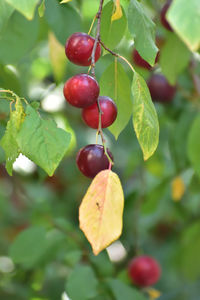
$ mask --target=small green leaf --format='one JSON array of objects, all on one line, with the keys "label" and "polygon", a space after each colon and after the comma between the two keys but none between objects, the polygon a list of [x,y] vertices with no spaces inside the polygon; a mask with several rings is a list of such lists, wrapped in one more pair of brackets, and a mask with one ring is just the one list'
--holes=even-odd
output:
[{"label": "small green leaf", "polygon": [[167,14],[167,18],[174,30],[185,43],[192,51],[197,51],[200,46],[200,1],[198,0],[173,0],[169,10]]},{"label": "small green leaf", "polygon": [[115,137],[117,139],[122,130],[124,129],[128,122],[131,116],[132,111],[131,106],[132,108],[131,95],[131,86],[129,78],[123,68],[121,64],[117,63],[112,63],[105,71],[102,76],[100,80],[100,87],[102,95],[106,95],[112,98],[115,102],[117,106],[118,112],[117,118],[113,124],[108,128]]},{"label": "small green leaf", "polygon": [[153,66],[154,65],[156,56],[158,49],[155,44],[155,25],[153,22],[147,15],[143,8],[141,3],[136,0],[130,0],[130,2],[128,10],[128,24],[129,30],[134,39],[136,49],[142,57],[144,59],[151,65]]},{"label": "small green leaf", "polygon": [[18,144],[16,140],[17,134],[20,128],[20,127],[24,120],[24,110],[20,99],[18,98],[15,105],[15,111],[10,112],[10,120],[8,121],[5,134],[1,140],[0,144],[4,150],[6,157],[6,169],[10,176],[11,174],[12,176],[13,165],[20,152],[20,150]]},{"label": "small green leaf", "polygon": [[92,269],[88,266],[84,266],[78,265],[80,266],[76,266],[76,267],[71,274],[67,282],[66,291],[70,298],[74,300],[82,300],[93,299],[97,294],[97,286],[98,282]]},{"label": "small green leaf", "polygon": [[52,67],[55,79],[57,82],[61,82],[63,78],[66,71],[67,59],[66,60],[65,50],[63,45],[59,43],[55,36],[52,32],[49,32],[48,40],[49,46],[49,54]]},{"label": "small green leaf", "polygon": [[9,19],[6,25],[2,35],[0,35],[0,43],[1,47],[0,56],[0,62],[7,64],[13,64],[17,62],[30,50],[31,50],[37,38],[39,25],[37,15],[32,21],[28,21],[25,17],[16,11],[15,11]]},{"label": "small green leaf", "polygon": [[71,134],[67,132],[62,129],[58,128],[53,120],[43,120],[35,110],[29,105],[28,105],[26,109],[26,115],[25,120],[17,136],[17,141],[19,146],[22,153],[42,168],[47,172],[49,176],[52,176],[55,170],[67,151],[69,144],[70,144]]},{"label": "small green leaf", "polygon": [[81,25],[81,20],[80,16],[74,8],[68,4],[64,5],[60,5],[58,1],[52,0],[45,0],[45,7],[46,7],[44,15],[46,19],[49,26],[54,33],[56,37],[61,44],[65,45],[67,39],[72,33],[80,31]]},{"label": "small green leaf", "polygon": [[42,1],[39,7],[38,8],[38,13],[40,17],[43,17],[44,16],[45,8],[45,0],[42,0]]},{"label": "small green leaf", "polygon": [[182,233],[181,239],[178,244],[179,244],[178,261],[179,259],[180,263],[181,273],[187,278],[193,281],[196,281],[200,274],[200,261],[196,259],[198,257],[200,250],[200,241],[199,237],[200,227],[200,221],[195,221],[197,222],[194,222],[185,229]]},{"label": "small green leaf", "polygon": [[16,238],[10,248],[9,252],[11,257],[15,263],[32,264],[38,260],[44,252],[46,248],[46,239],[45,241],[46,232],[44,228],[42,227],[36,227],[36,226],[27,229],[21,232]]},{"label": "small green leaf", "polygon": [[101,38],[107,47],[112,49],[116,47],[120,42],[124,35],[127,25],[126,15],[122,9],[123,13],[123,14],[121,18],[117,20],[112,21],[112,17],[115,6],[112,0],[111,2],[107,3],[103,9],[102,13],[101,32]]},{"label": "small green leaf", "polygon": [[9,4],[4,1],[6,0],[0,0],[0,32],[6,24],[12,14],[14,10],[14,8],[9,5]]},{"label": "small green leaf", "polygon": [[73,0],[63,0],[59,3],[62,4],[67,3]]},{"label": "small green leaf", "polygon": [[136,289],[125,284],[119,280],[117,279],[111,279],[109,280],[108,281],[108,285],[112,292],[116,300],[137,300],[147,300],[147,298],[140,292]]},{"label": "small green leaf", "polygon": [[31,20],[33,19],[36,7],[40,0],[10,0],[6,0],[8,3],[22,14],[28,19]]},{"label": "small green leaf", "polygon": [[133,103],[133,124],[136,134],[138,140],[140,145],[143,152],[144,160],[146,160],[151,156],[152,156],[157,147],[159,139],[159,126],[157,114],[154,106],[146,83],[142,77],[137,73],[135,72],[132,85]]},{"label": "small green leaf", "polygon": [[168,35],[168,38],[163,47],[161,52],[160,59],[160,63],[162,70],[163,73],[171,84],[173,85],[176,83],[177,77],[187,66],[189,62],[190,58],[190,52],[183,42],[174,34],[172,33]]},{"label": "small green leaf", "polygon": [[196,118],[194,120],[190,129],[188,138],[187,151],[189,159],[194,169],[197,173],[200,178],[200,154],[199,156],[200,150],[200,143],[198,142],[199,138],[200,120],[200,114],[198,114]]}]

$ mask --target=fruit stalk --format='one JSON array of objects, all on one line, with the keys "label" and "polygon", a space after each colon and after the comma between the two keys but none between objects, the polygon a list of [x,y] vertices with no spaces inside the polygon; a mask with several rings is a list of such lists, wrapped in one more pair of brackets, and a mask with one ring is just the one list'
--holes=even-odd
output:
[{"label": "fruit stalk", "polygon": [[[97,45],[97,44],[100,40],[101,19],[102,12],[104,0],[100,0],[99,10],[98,11],[96,15],[97,22],[97,26],[96,33],[95,41],[92,52],[91,57],[91,74],[95,79],[95,56]],[[113,164],[113,162],[107,151],[104,138],[102,129],[101,120],[102,111],[100,106],[99,99],[97,99],[97,103],[99,112],[99,125],[98,127],[97,134],[100,134],[102,142],[104,149],[105,154],[107,157],[110,163]]]},{"label": "fruit stalk", "polygon": [[99,10],[98,11],[96,15],[97,22],[97,26],[96,33],[95,41],[92,52],[91,57],[91,73],[94,78],[95,76],[95,55],[98,41],[100,40],[100,35],[101,21],[101,17],[103,6],[103,4],[104,0],[100,0]]}]

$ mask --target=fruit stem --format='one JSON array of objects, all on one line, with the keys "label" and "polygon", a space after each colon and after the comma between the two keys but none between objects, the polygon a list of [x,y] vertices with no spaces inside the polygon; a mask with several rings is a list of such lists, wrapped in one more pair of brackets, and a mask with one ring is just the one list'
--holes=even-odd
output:
[{"label": "fruit stem", "polygon": [[114,56],[121,59],[122,60],[126,62],[132,71],[134,74],[135,72],[135,71],[133,67],[129,61],[124,57],[115,52],[110,49],[102,42],[100,38],[99,37],[99,42],[106,51],[107,51]]},{"label": "fruit stem", "polygon": [[96,17],[94,17],[89,30],[88,33],[89,36],[91,32],[97,17],[97,15],[94,16]]},{"label": "fruit stem", "polygon": [[97,23],[96,35],[94,44],[91,56],[91,73],[94,78],[95,76],[95,57],[97,45],[100,38],[100,33],[101,21],[101,17],[103,6],[103,4],[104,0],[100,0],[99,10],[98,11],[96,15]]},{"label": "fruit stem", "polygon": [[[11,97],[12,95],[15,99],[16,100],[19,98],[14,92],[10,90],[6,90],[0,89],[0,93],[4,93],[11,94]],[[13,101],[13,99],[5,96],[5,99],[7,99],[11,101]]]}]

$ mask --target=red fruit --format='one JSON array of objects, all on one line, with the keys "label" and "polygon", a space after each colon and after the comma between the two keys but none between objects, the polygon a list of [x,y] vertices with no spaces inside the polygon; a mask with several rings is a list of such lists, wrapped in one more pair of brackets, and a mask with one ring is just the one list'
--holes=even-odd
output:
[{"label": "red fruit", "polygon": [[135,64],[136,65],[142,68],[144,68],[150,70],[152,68],[151,65],[142,58],[136,49],[134,49],[133,52],[133,61]]},{"label": "red fruit", "polygon": [[77,74],[69,79],[65,84],[64,87],[63,92],[66,99],[71,105],[79,108],[83,108],[88,106],[94,103],[97,99],[99,95],[99,86],[96,80],[92,77],[86,74]]},{"label": "red fruit", "polygon": [[153,74],[148,81],[148,85],[153,102],[154,101],[165,103],[171,102],[173,99],[176,91],[176,87],[169,84],[167,80],[163,75],[157,74]]},{"label": "red fruit", "polygon": [[[100,145],[96,144],[86,145],[85,147],[80,149],[77,155],[76,161],[79,169],[83,174],[87,177],[93,178],[94,177],[101,171],[109,168],[109,161],[107,157],[104,152],[104,147]],[[110,151],[107,148],[107,152],[113,161],[113,157]]]},{"label": "red fruit", "polygon": [[[112,99],[106,96],[101,96],[97,99],[99,99],[99,103],[102,111],[101,120],[102,128],[105,128],[111,125],[115,120],[117,116],[117,109],[116,105]],[[98,105],[96,101],[95,103],[88,107],[83,109],[82,113],[82,117],[85,122],[88,126],[92,128],[97,129],[99,124],[99,114]]]},{"label": "red fruit", "polygon": [[[90,36],[85,33],[81,33],[79,32],[71,35],[67,41],[65,47],[65,53],[69,60],[75,64],[82,66],[89,66],[91,63],[91,56],[95,40],[94,38]],[[97,45],[95,56],[95,62],[98,60],[101,54],[101,47],[99,43]]]},{"label": "red fruit", "polygon": [[145,287],[150,286],[154,284],[159,280],[161,273],[161,269],[159,264],[154,258],[147,256],[138,256],[131,261],[128,267],[128,272],[129,276],[133,283],[141,287]]},{"label": "red fruit", "polygon": [[[134,49],[133,52],[133,61],[135,64],[136,65],[142,68],[144,68],[150,70],[152,69],[152,66],[146,61],[142,58],[136,49]],[[157,63],[159,58],[159,53],[158,51],[155,61],[155,63]]]},{"label": "red fruit", "polygon": [[163,7],[160,13],[160,20],[162,24],[167,30],[172,31],[173,31],[173,30],[166,18],[166,15],[171,4],[172,0],[168,0]]}]

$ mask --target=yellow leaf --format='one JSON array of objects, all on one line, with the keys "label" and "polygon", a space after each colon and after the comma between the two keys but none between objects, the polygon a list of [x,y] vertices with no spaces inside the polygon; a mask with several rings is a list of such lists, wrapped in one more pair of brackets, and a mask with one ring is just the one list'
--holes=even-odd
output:
[{"label": "yellow leaf", "polygon": [[56,39],[55,35],[51,32],[50,32],[48,37],[49,47],[49,51],[50,59],[53,70],[54,76],[56,81],[60,82],[62,80],[65,73],[67,61],[66,57],[65,52],[64,46],[60,44],[60,42]]},{"label": "yellow leaf", "polygon": [[111,21],[114,21],[120,19],[122,16],[123,15],[122,10],[120,3],[120,0],[115,0],[115,11],[113,15],[112,16]]},{"label": "yellow leaf", "polygon": [[172,182],[172,199],[175,201],[180,201],[184,194],[185,190],[185,185],[181,177],[179,176],[178,176],[174,178]]},{"label": "yellow leaf", "polygon": [[73,0],[62,0],[60,3],[60,4],[67,3]]},{"label": "yellow leaf", "polygon": [[160,297],[161,295],[161,294],[158,290],[151,288],[147,288],[146,291],[149,295],[149,299],[152,300],[154,300]]},{"label": "yellow leaf", "polygon": [[93,180],[86,193],[83,199],[79,209],[79,217],[80,227],[83,232],[90,243],[92,247],[94,255],[97,255],[114,241],[118,239],[122,232],[123,220],[122,221],[124,202],[124,197],[122,187],[119,178],[115,173],[110,170],[104,170],[97,174]]}]

